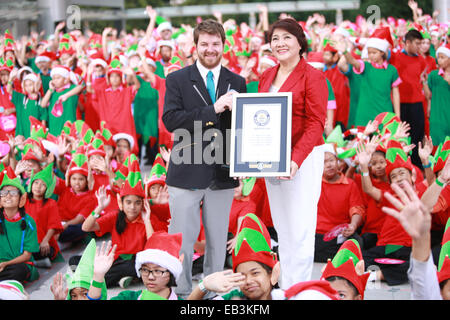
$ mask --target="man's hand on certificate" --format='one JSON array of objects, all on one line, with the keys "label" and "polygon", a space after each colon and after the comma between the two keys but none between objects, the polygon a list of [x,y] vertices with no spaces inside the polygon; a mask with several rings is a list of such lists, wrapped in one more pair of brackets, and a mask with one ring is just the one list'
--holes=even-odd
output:
[{"label": "man's hand on certificate", "polygon": [[279,180],[292,180],[295,176],[299,168],[296,162],[292,161],[291,160],[290,172],[290,176],[288,177],[278,177]]},{"label": "man's hand on certificate", "polygon": [[226,110],[230,110],[231,112],[233,100],[232,96],[234,92],[235,91],[229,91],[218,99],[214,105],[215,112],[218,114],[223,112]]}]

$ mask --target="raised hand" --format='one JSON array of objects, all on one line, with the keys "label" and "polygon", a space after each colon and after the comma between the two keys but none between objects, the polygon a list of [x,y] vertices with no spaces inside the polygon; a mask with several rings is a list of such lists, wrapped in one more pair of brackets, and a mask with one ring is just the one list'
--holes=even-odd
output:
[{"label": "raised hand", "polygon": [[112,265],[114,261],[114,257],[117,246],[116,243],[111,249],[111,241],[108,241],[105,246],[104,240],[101,245],[102,246],[97,246],[94,261],[94,274],[97,276],[104,276],[108,272]]},{"label": "raised hand", "polygon": [[105,186],[101,186],[95,193],[95,197],[96,196],[99,208],[104,209],[110,204],[110,195],[107,195],[106,189]]},{"label": "raised hand", "polygon": [[388,207],[382,207],[382,211],[392,216],[397,219],[404,229],[413,239],[417,239],[429,232],[431,225],[431,214],[422,201],[421,201],[411,185],[407,182],[403,190],[395,183],[391,184],[392,189],[397,194],[398,198],[395,197],[388,192],[385,192],[384,195],[386,198],[396,209]]},{"label": "raised hand", "polygon": [[54,296],[54,300],[66,300],[67,295],[68,293],[68,289],[65,285],[64,279],[62,274],[59,272],[54,276],[52,284],[50,287],[50,289]]},{"label": "raised hand", "polygon": [[432,140],[430,136],[425,136],[424,139],[424,143],[423,145],[421,141],[418,142],[418,153],[421,160],[423,164],[428,164],[429,158],[429,157],[431,154],[433,149],[433,145]]},{"label": "raised hand", "polygon": [[367,151],[366,146],[362,143],[358,143],[357,147],[356,148],[356,154],[357,152],[356,158],[361,166],[368,166],[371,158],[371,154]]},{"label": "raised hand", "polygon": [[245,282],[245,276],[240,273],[234,273],[230,270],[224,270],[226,271],[216,272],[211,274],[207,276],[203,279],[203,283],[206,289],[215,292],[219,293],[226,292],[235,287],[242,286]]}]

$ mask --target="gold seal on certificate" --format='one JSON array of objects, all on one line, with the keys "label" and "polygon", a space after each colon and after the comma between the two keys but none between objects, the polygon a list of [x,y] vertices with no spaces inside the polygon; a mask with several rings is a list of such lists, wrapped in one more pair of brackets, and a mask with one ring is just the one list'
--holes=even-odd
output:
[{"label": "gold seal on certificate", "polygon": [[289,176],[290,172],[291,132],[292,93],[255,93],[235,94],[233,98],[230,163],[230,177],[258,177],[281,176]]}]

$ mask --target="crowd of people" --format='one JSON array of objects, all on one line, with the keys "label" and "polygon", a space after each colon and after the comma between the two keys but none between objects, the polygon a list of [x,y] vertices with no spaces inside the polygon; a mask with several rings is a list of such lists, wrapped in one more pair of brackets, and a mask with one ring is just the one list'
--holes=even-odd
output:
[{"label": "crowd of people", "polygon": [[[28,299],[27,286],[39,278],[40,269],[51,268],[55,262],[68,262],[68,274],[56,274],[51,290],[56,300],[159,300],[241,299],[258,300],[283,299],[363,299],[367,282],[384,280],[389,286],[410,283],[412,299],[450,299],[450,210],[450,30],[447,24],[437,22],[437,14],[425,15],[414,0],[409,1],[414,20],[389,17],[373,24],[361,16],[335,26],[318,13],[301,22],[284,13],[269,24],[267,7],[261,5],[256,27],[230,19],[223,21],[220,12],[195,26],[174,26],[149,6],[146,10],[150,20],[147,29],[128,33],[107,27],[101,34],[74,30],[64,33],[65,22],[58,23],[52,36],[33,32],[16,40],[7,29],[0,44],[0,299]],[[293,92],[293,144],[290,177],[232,179],[223,167],[178,165],[171,159],[178,146],[173,132],[180,127],[194,133],[194,120],[201,120],[203,126],[225,130],[230,117],[232,94],[221,81],[224,77],[236,92]],[[64,259],[62,252],[81,243],[84,254]],[[313,262],[326,263],[320,279],[310,279]],[[115,297],[108,295],[108,288],[119,286],[125,290]],[[131,283],[143,284],[143,290],[126,290]],[[144,165],[152,167],[147,176],[141,171]],[[192,279],[200,280],[193,289]]]}]

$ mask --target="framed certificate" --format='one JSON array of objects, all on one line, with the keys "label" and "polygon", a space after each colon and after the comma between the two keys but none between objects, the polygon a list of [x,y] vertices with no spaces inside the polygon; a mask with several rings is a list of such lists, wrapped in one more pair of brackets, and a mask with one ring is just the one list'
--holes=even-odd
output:
[{"label": "framed certificate", "polygon": [[292,92],[283,92],[281,93],[237,93],[233,95],[230,161],[230,177],[261,177],[286,176],[290,175],[292,108]]}]

